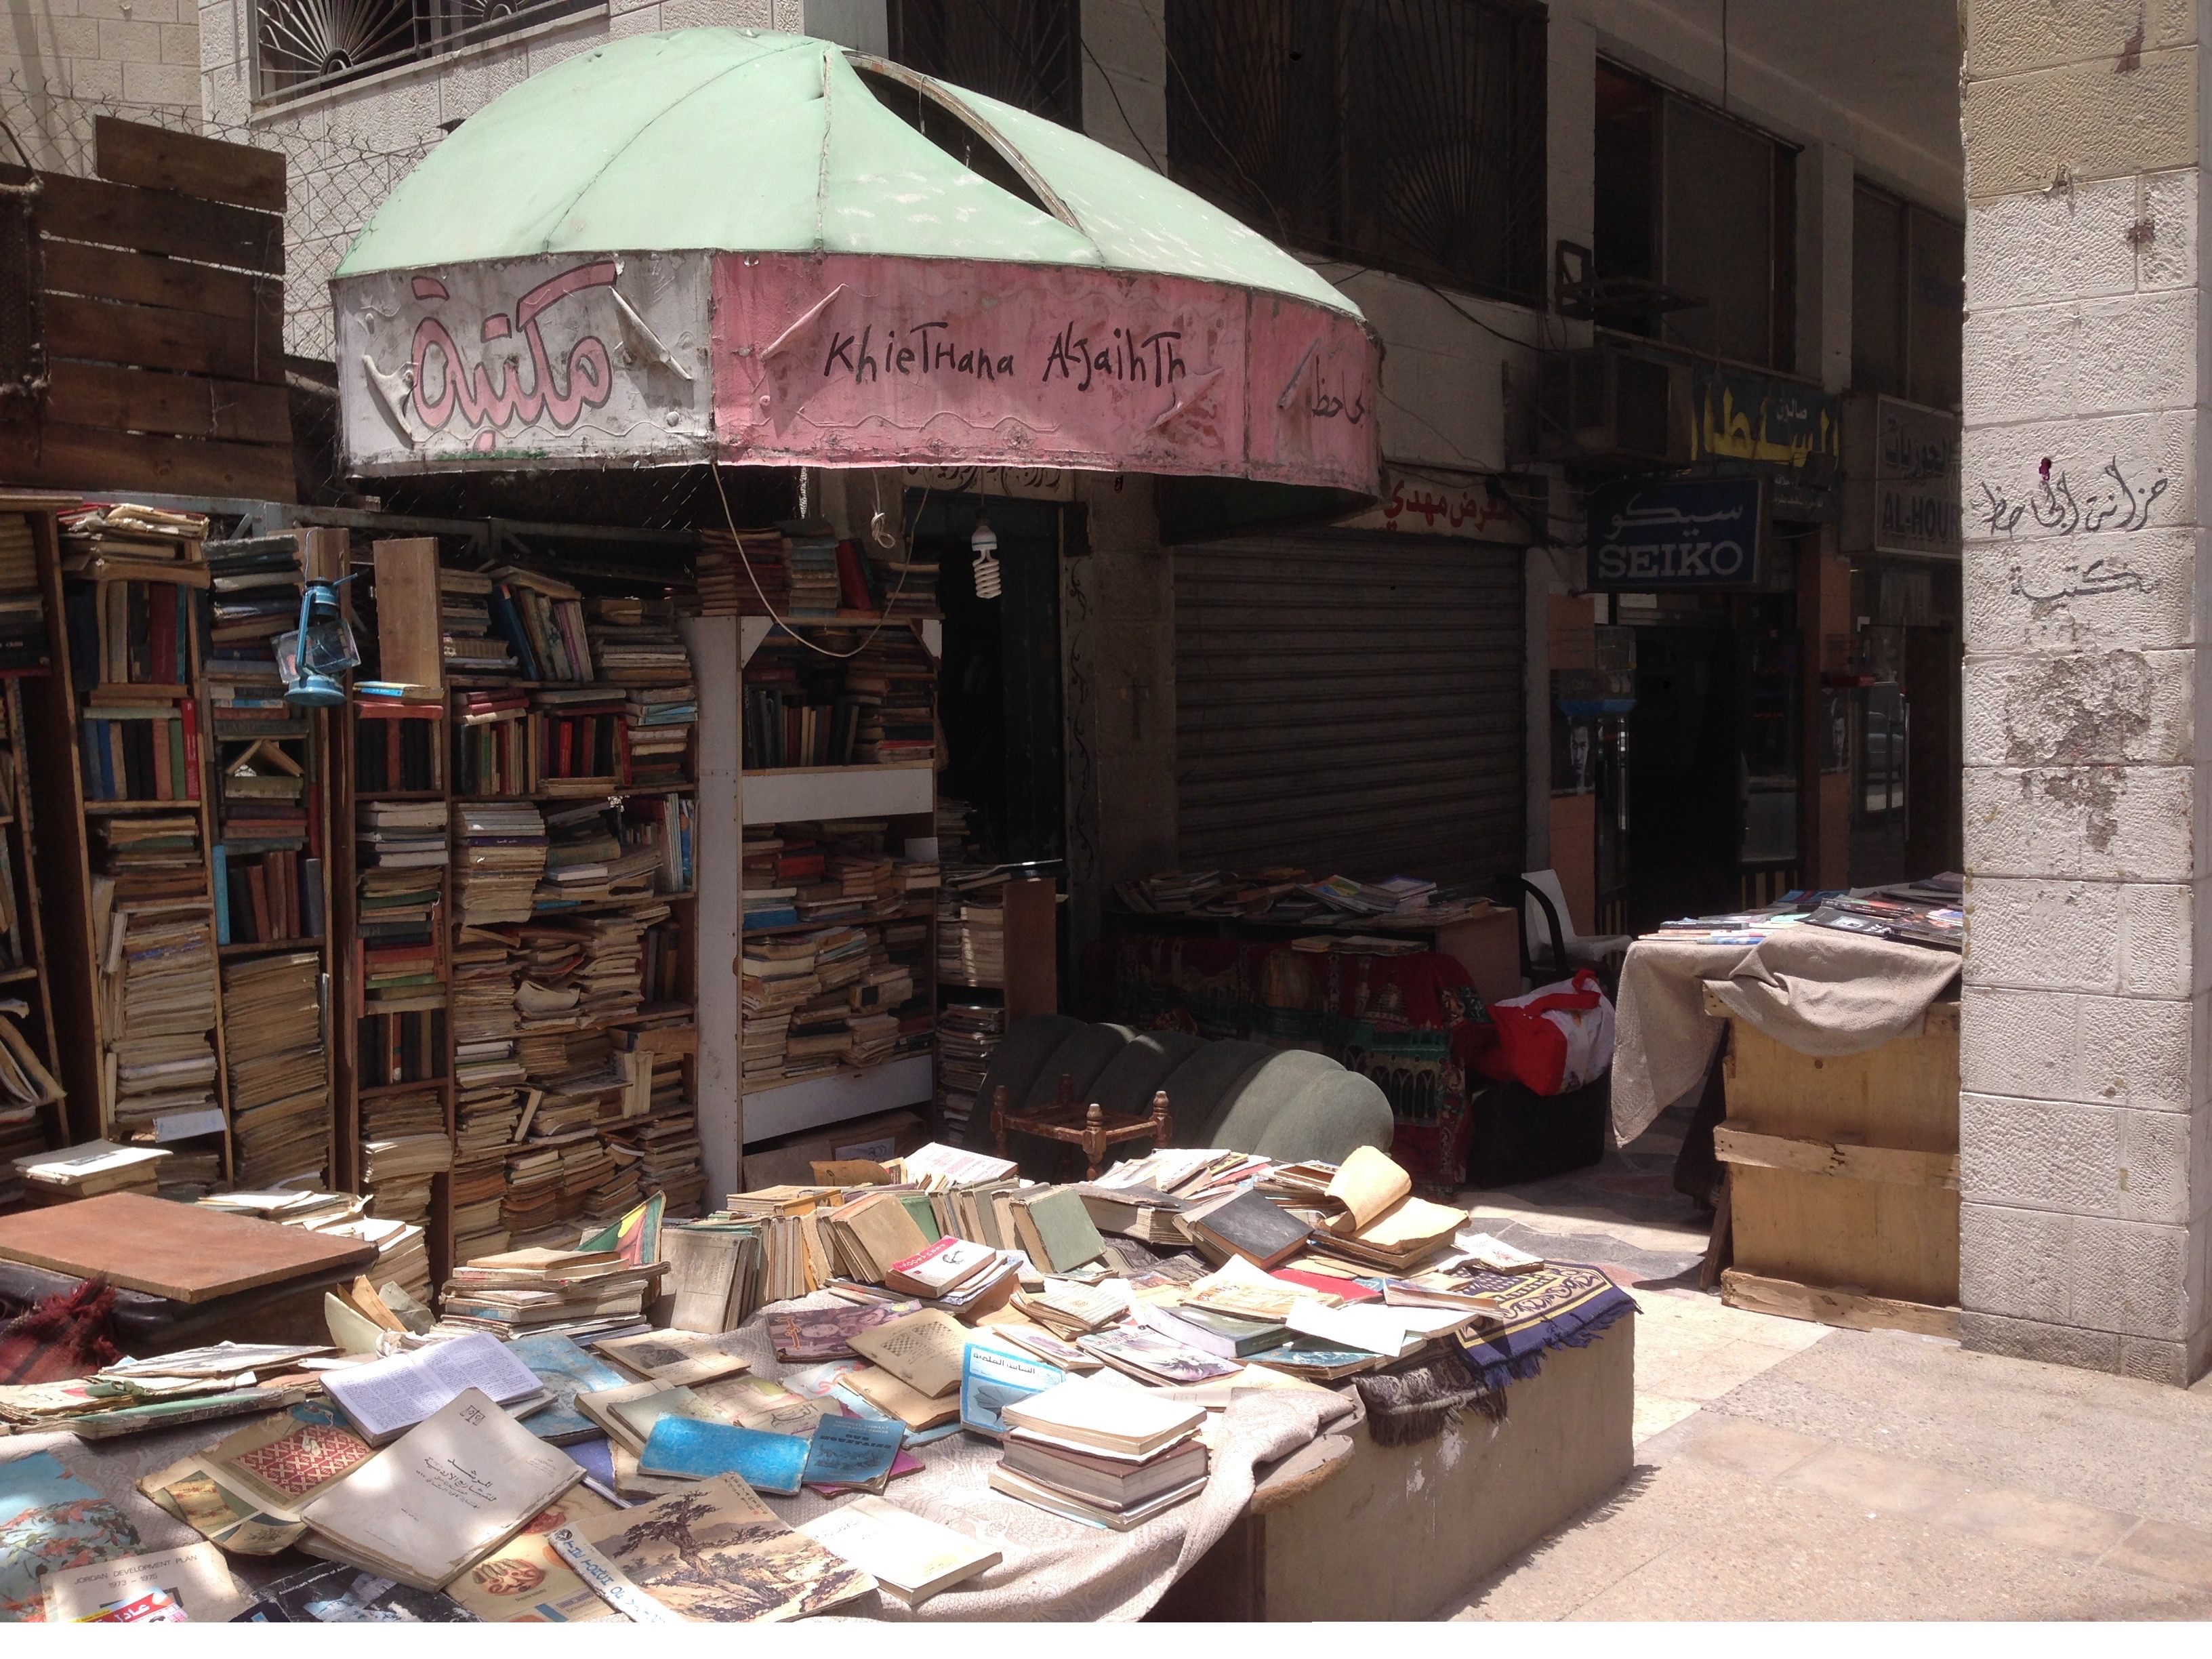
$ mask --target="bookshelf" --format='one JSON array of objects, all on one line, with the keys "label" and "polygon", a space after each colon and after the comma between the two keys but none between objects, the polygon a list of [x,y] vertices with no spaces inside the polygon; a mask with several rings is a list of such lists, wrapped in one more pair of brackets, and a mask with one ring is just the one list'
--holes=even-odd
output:
[{"label": "bookshelf", "polygon": [[25,732],[31,745],[66,763],[31,768],[31,801],[46,842],[46,878],[40,883],[54,1030],[72,1034],[56,1058],[69,1098],[70,1137],[144,1140],[173,1153],[161,1166],[162,1194],[188,1199],[233,1179],[233,1157],[211,866],[217,832],[210,741],[204,741],[208,569],[202,555],[205,523],[115,511],[74,518],[45,576],[47,614],[60,624],[52,672],[25,691]]},{"label": "bookshelf", "polygon": [[368,557],[363,643],[388,697],[355,693],[345,818],[354,835],[337,912],[357,1042],[346,1127],[366,1188],[393,1194],[375,1212],[423,1220],[434,1280],[472,1256],[541,1243],[567,1243],[659,1189],[673,1215],[695,1212],[703,1188],[698,1173],[696,692],[668,602],[597,581],[589,593],[538,571],[460,569],[427,538],[375,543]]},{"label": "bookshelf", "polygon": [[[703,703],[702,743],[720,743],[737,757],[737,819],[746,846],[731,902],[743,931],[724,994],[738,1008],[737,1036],[726,1059],[738,1098],[736,1148],[900,1107],[929,1108],[934,1087],[936,858],[933,848],[913,862],[928,867],[928,888],[873,896],[855,912],[823,890],[830,884],[769,874],[759,850],[769,841],[836,842],[832,825],[882,824],[879,856],[902,863],[908,842],[921,854],[936,833],[935,680],[941,658],[942,625],[935,613],[934,571],[787,527],[739,535],[750,577],[739,568],[739,545],[709,535],[701,556],[700,599],[708,619],[737,617],[739,668],[732,732],[715,732],[716,699]],[[826,1022],[836,995],[865,996],[866,987],[824,982],[793,1012],[762,995],[763,975],[746,958],[838,939],[850,928],[867,935],[863,951],[878,970],[908,967],[914,988],[899,1010],[904,1031],[888,1050],[854,1022],[848,1040],[868,1055],[863,1063],[825,1064],[821,1053],[793,1062],[789,1035],[809,1018]],[[846,611],[803,594],[810,562],[837,571]],[[793,915],[762,909],[763,890],[798,885]],[[760,614],[757,577],[788,626]],[[807,650],[799,636],[850,655],[834,659]],[[827,1048],[832,1036],[817,1023],[812,1047]],[[757,986],[746,1013],[748,977]]]},{"label": "bookshelf", "polygon": [[52,660],[50,587],[58,564],[58,512],[76,504],[74,498],[27,492],[0,492],[0,604],[10,605],[9,623],[0,641],[0,1042],[7,1047],[8,1087],[0,1092],[0,1207],[15,1188],[8,1161],[68,1143],[68,1107],[64,1094],[42,902],[41,841],[33,793],[24,681],[50,679]]}]

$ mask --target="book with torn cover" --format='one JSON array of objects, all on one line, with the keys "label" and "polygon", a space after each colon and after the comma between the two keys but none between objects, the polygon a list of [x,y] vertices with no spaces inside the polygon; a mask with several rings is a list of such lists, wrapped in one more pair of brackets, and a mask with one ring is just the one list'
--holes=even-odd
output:
[{"label": "book with torn cover", "polygon": [[808,1443],[802,1479],[812,1486],[880,1491],[891,1475],[905,1438],[904,1425],[896,1420],[854,1416],[823,1418]]},{"label": "book with torn cover", "polygon": [[531,1519],[514,1538],[449,1583],[445,1592],[482,1621],[582,1623],[613,1620],[620,1616],[580,1579],[548,1543],[549,1534],[558,1527],[622,1513],[621,1507],[580,1484]]},{"label": "book with torn cover", "polygon": [[341,1558],[418,1589],[438,1589],[503,1544],[583,1476],[578,1464],[524,1429],[479,1390],[470,1389],[302,1508],[301,1514],[318,1539]]},{"label": "book with torn cover", "polygon": [[787,1525],[738,1477],[723,1475],[632,1510],[556,1528],[549,1537],[554,1549],[611,1605],[638,1622],[777,1622],[827,1611],[874,1590],[876,1581],[813,1540]]},{"label": "book with torn cover", "polygon": [[0,1622],[33,1621],[43,1616],[43,1581],[52,1571],[138,1553],[141,1537],[128,1517],[96,1488],[70,1473],[52,1452],[39,1452],[0,1464]]},{"label": "book with torn cover", "polygon": [[165,1594],[180,1606],[189,1623],[226,1623],[246,1608],[251,1598],[241,1590],[224,1562],[222,1553],[212,1544],[203,1542],[149,1553],[133,1554],[51,1572],[45,1581],[45,1620],[52,1625],[97,1620],[155,1592]]},{"label": "book with torn cover", "polygon": [[729,1424],[668,1415],[657,1421],[638,1455],[638,1470],[642,1475],[699,1480],[727,1474],[738,1475],[755,1490],[786,1496],[797,1495],[809,1455],[809,1440]]},{"label": "book with torn cover", "polygon": [[851,1340],[854,1351],[927,1396],[937,1398],[953,1393],[960,1385],[962,1358],[969,1334],[968,1328],[943,1311],[931,1310],[912,1314],[884,1325],[855,1334]]},{"label": "book with torn cover", "polygon": [[877,1582],[880,1589],[911,1607],[919,1607],[932,1596],[984,1573],[1004,1559],[1001,1552],[879,1498],[862,1496],[805,1523],[799,1529]]},{"label": "book with torn cover", "polygon": [[532,1371],[544,1389],[554,1397],[550,1404],[522,1418],[523,1425],[538,1437],[556,1445],[590,1438],[601,1432],[600,1426],[579,1411],[574,1401],[580,1394],[625,1387],[629,1379],[612,1366],[594,1357],[564,1334],[536,1334],[516,1338],[507,1345],[507,1352]]},{"label": "book with torn cover", "polygon": [[1003,1437],[1008,1429],[1003,1414],[1007,1406],[1043,1392],[1066,1380],[1066,1373],[1061,1369],[1030,1356],[1012,1352],[987,1340],[970,1341],[964,1354],[959,1397],[961,1422],[965,1429],[994,1438]]}]

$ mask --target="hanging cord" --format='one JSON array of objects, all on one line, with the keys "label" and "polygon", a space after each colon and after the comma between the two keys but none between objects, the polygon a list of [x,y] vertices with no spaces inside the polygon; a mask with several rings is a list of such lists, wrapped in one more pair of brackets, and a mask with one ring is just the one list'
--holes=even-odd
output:
[{"label": "hanging cord", "polygon": [[[840,660],[853,659],[870,646],[891,619],[890,600],[896,600],[902,593],[909,572],[902,568],[883,613],[859,644],[848,652],[832,651],[800,635],[792,622],[777,614],[767,598],[746,552],[743,538],[737,530],[717,465],[708,464],[732,542],[756,593],[771,621],[800,645],[822,656]],[[928,489],[925,486],[915,512],[915,526],[927,504]],[[911,533],[907,536],[908,551],[911,551]],[[879,544],[893,545],[884,541],[878,537]],[[881,515],[879,492],[878,518]],[[901,562],[910,565],[913,562],[910,558]]]}]

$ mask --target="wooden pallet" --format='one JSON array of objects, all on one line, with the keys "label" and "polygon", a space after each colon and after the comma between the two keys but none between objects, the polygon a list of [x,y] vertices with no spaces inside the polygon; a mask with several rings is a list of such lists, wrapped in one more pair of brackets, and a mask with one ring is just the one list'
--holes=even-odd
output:
[{"label": "wooden pallet", "polygon": [[1722,1299],[1729,1305],[1751,1311],[1861,1330],[1893,1329],[1956,1340],[1959,1335],[1960,1309],[1871,1295],[1845,1289],[1814,1286],[1730,1268],[1721,1273]]}]

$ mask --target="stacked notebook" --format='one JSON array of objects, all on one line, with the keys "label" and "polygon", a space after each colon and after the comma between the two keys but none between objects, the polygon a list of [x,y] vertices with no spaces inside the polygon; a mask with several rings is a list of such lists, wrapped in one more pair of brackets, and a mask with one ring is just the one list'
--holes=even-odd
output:
[{"label": "stacked notebook", "polygon": [[1078,1377],[1004,1407],[1008,1429],[1001,1461],[989,1474],[992,1488],[1071,1519],[1115,1530],[1128,1530],[1201,1492],[1208,1474],[1208,1454],[1197,1432],[1206,1412],[1150,1393]]},{"label": "stacked notebook", "polygon": [[234,960],[222,964],[225,1055],[228,1068],[235,1180],[244,1187],[267,1187],[299,1177],[319,1176],[326,1162],[330,1107],[328,1059],[322,1037],[321,957],[313,951]]},{"label": "stacked notebook", "polygon": [[453,827],[456,843],[456,900],[463,926],[528,921],[532,914],[533,895],[545,868],[547,841],[544,820],[536,806],[526,803],[465,803],[453,807]]},{"label": "stacked notebook", "polygon": [[640,1326],[669,1265],[665,1261],[640,1267],[615,1252],[529,1249],[477,1258],[455,1268],[443,1290],[442,1310],[447,1323],[512,1339],[526,1334],[556,1334],[579,1339]]}]

